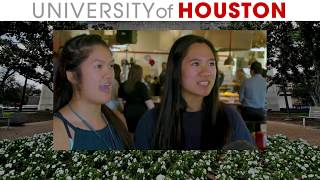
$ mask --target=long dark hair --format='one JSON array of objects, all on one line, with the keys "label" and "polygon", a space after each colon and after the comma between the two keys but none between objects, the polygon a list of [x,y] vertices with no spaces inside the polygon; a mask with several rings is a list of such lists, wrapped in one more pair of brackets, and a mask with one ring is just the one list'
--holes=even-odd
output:
[{"label": "long dark hair", "polygon": [[[182,61],[186,55],[190,46],[195,43],[202,43],[207,45],[214,54],[217,63],[217,54],[211,42],[202,37],[194,35],[188,35],[176,40],[170,51],[167,64],[166,76],[164,86],[164,93],[161,98],[161,102],[156,128],[152,145],[154,149],[184,149],[184,140],[182,127],[183,113],[186,111],[187,105],[181,94],[181,80],[182,82],[181,73],[181,67]],[[230,133],[229,123],[223,111],[222,104],[219,103],[218,92],[218,73],[216,75],[214,87],[208,96],[204,97],[202,105],[202,112],[205,114],[202,117],[203,124],[202,131],[201,149],[220,149],[226,143]],[[218,72],[218,67],[216,65],[216,72]]]},{"label": "long dark hair", "polygon": [[[79,35],[67,41],[65,45],[62,50],[59,60],[56,65],[57,71],[55,75],[54,88],[54,112],[57,112],[63,107],[69,103],[73,95],[73,89],[72,85],[67,78],[66,71],[71,71],[75,72],[77,80],[81,83],[80,80],[82,75],[80,70],[80,66],[84,61],[90,54],[94,45],[101,45],[105,47],[107,51],[110,51],[108,46],[102,38],[98,35]],[[119,135],[126,148],[128,149],[132,147],[132,143],[125,127],[119,118],[109,109],[104,105],[102,105],[101,109],[103,113],[107,118],[111,124],[115,129]]]},{"label": "long dark hair", "polygon": [[136,84],[138,82],[142,80],[143,72],[143,70],[141,66],[135,64],[133,65],[132,65],[129,71],[128,78],[128,79],[124,85],[124,89],[126,93],[129,93],[133,91]]}]

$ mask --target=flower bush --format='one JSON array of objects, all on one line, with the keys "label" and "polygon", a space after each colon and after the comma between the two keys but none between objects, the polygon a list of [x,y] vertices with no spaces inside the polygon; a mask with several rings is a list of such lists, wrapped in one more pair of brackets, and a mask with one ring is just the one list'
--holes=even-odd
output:
[{"label": "flower bush", "polygon": [[158,179],[205,179],[209,178],[228,179],[305,179],[320,179],[320,147],[310,145],[303,140],[289,141],[287,137],[280,135],[268,137],[268,147],[263,151],[224,151],[220,150],[200,151],[141,151],[137,150],[127,151],[52,151],[52,133],[45,133],[36,135],[32,137],[26,137],[18,139],[14,141],[4,140],[0,141],[0,179],[65,179],[69,180],[74,179]]}]

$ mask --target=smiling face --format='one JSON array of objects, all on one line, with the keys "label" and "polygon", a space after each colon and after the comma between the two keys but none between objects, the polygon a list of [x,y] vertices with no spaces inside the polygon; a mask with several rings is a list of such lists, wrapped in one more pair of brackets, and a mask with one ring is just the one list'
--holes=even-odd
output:
[{"label": "smiling face", "polygon": [[109,50],[104,46],[100,45],[96,45],[91,48],[91,51],[88,57],[80,66],[81,77],[80,79],[78,95],[83,98],[94,103],[98,103],[103,104],[111,99],[112,84],[114,77],[114,68],[113,70],[114,61],[112,56]]},{"label": "smiling face", "polygon": [[193,43],[188,49],[187,55],[183,58],[181,66],[182,91],[182,96],[186,99],[194,99],[194,98],[203,100],[203,96],[204,97],[209,95],[214,85],[216,76],[216,60],[213,53],[209,47],[204,43]]}]

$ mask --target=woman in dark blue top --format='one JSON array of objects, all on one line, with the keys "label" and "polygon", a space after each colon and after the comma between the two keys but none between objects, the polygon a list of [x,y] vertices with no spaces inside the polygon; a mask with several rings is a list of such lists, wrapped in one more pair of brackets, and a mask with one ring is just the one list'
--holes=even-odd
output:
[{"label": "woman in dark blue top", "polygon": [[114,77],[114,72],[113,68],[114,60],[108,46],[100,36],[96,35],[80,35],[67,41],[61,53],[57,66],[57,73],[55,74],[54,93],[53,145],[55,150],[86,150],[129,149],[133,146],[123,119],[120,119],[120,115],[112,111],[104,105],[111,99],[112,84]]},{"label": "woman in dark blue top", "polygon": [[152,110],[146,113],[139,122],[135,134],[135,144],[137,149],[221,149],[226,145],[238,140],[243,140],[248,142],[254,144],[251,136],[239,113],[232,107],[219,103],[218,92],[218,77],[217,56],[212,43],[203,37],[192,35],[187,35],[177,40],[173,45],[169,54],[164,89],[164,93],[161,99],[161,104],[159,109]]}]

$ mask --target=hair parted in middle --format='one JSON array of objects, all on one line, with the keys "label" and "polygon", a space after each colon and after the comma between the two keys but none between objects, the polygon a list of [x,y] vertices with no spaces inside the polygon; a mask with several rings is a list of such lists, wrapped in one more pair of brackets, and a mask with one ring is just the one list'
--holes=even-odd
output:
[{"label": "hair parted in middle", "polygon": [[[161,104],[158,112],[158,118],[154,135],[152,146],[153,149],[184,149],[184,140],[182,126],[183,114],[186,110],[187,106],[186,102],[182,96],[182,80],[181,73],[182,61],[186,56],[191,45],[198,43],[207,45],[213,53],[217,65],[217,54],[211,42],[201,36],[191,35],[187,35],[177,39],[171,48],[168,58],[164,88],[164,92],[161,98]],[[214,85],[209,95],[204,97],[202,105],[202,113],[205,113],[202,117],[203,124],[202,129],[201,149],[220,149],[226,142],[230,134],[230,125],[222,109],[222,105],[219,101],[219,90],[217,73],[215,79]],[[216,65],[216,73],[218,71],[218,67]]]}]

